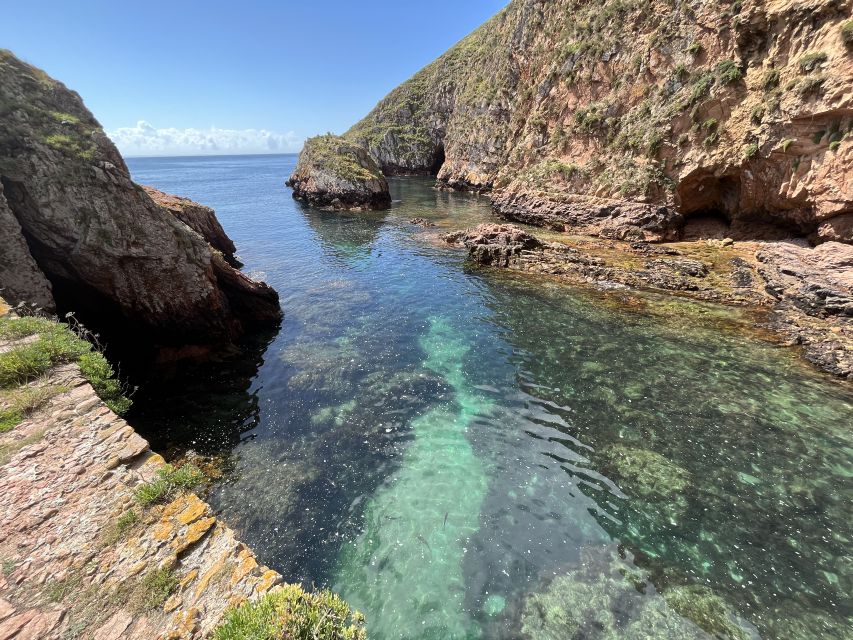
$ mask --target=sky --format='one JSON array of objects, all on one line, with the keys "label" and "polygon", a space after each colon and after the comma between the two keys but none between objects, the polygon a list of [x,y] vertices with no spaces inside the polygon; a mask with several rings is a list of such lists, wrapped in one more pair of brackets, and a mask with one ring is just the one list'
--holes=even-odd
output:
[{"label": "sky", "polygon": [[297,152],[306,137],[327,132],[342,133],[372,109],[377,101],[500,10],[508,0],[313,0],[171,1],[92,0],[31,0],[4,3],[0,20],[0,44],[78,92],[125,156]]}]

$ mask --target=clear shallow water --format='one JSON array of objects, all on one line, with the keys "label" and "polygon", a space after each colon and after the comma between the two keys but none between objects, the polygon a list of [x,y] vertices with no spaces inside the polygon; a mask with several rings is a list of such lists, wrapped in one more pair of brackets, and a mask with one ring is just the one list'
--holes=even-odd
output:
[{"label": "clear shallow water", "polygon": [[136,180],[210,204],[236,243],[247,270],[261,273],[280,292],[286,316],[280,331],[247,345],[245,358],[161,373],[139,393],[132,423],[147,431],[157,449],[189,447],[225,458],[225,471],[210,500],[266,562],[292,580],[334,588],[366,614],[371,638],[849,638],[851,621],[853,459],[851,390],[803,365],[794,352],[765,344],[741,329],[753,320],[743,311],[651,295],[588,292],[546,280],[467,268],[463,253],[429,242],[430,234],[406,222],[419,215],[446,227],[463,227],[490,218],[486,200],[434,191],[424,179],[393,179],[393,210],[364,216],[318,212],[294,202],[283,185],[295,156],[137,160],[128,162]]}]

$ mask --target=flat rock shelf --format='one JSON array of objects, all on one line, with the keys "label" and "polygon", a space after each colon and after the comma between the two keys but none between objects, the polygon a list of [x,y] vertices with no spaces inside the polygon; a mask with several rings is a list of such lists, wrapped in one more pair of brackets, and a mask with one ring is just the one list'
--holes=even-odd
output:
[{"label": "flat rock shelf", "polygon": [[0,638],[33,639],[92,637],[98,640],[167,638],[188,639],[207,637],[229,607],[267,592],[282,581],[278,573],[258,564],[252,551],[236,539],[234,532],[213,516],[210,506],[193,493],[182,493],[168,503],[142,508],[134,503],[136,488],[156,477],[166,462],[121,418],[104,405],[73,364],[52,370],[48,382],[66,389],[11,432],[0,435],[0,459],[9,458],[0,469],[0,559]]}]

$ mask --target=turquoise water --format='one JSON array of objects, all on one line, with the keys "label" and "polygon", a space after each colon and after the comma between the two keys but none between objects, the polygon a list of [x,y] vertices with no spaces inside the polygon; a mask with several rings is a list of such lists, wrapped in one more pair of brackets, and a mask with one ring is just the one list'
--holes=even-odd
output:
[{"label": "turquoise water", "polygon": [[[747,331],[754,318],[744,311],[647,294],[587,291],[547,280],[472,268],[462,253],[434,242],[436,232],[491,219],[487,200],[436,191],[423,179],[392,179],[395,208],[382,214],[352,215],[316,211],[294,202],[282,184],[296,161],[292,155],[242,158],[139,159],[128,162],[136,180],[213,205],[249,271],[264,277],[279,290],[286,316],[279,332],[246,343],[242,358],[158,372],[143,384],[132,419],[162,452],[192,449],[221,459],[224,472],[209,499],[261,558],[293,581],[334,588],[366,614],[370,638],[850,638],[851,620],[853,481],[852,393],[844,385],[805,366],[794,351],[771,346]],[[429,218],[439,227],[425,230],[407,223],[413,217]]]}]

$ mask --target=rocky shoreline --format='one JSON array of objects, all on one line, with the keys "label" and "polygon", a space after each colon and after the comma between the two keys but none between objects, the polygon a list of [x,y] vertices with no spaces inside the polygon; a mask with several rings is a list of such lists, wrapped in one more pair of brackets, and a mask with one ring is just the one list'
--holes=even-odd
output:
[{"label": "rocky shoreline", "polygon": [[735,242],[729,239],[657,244],[640,241],[629,242],[593,237],[567,236],[564,242],[547,242],[513,224],[484,224],[472,229],[441,235],[444,242],[467,249],[472,260],[477,264],[557,277],[571,282],[605,288],[624,287],[662,291],[708,301],[756,307],[768,311],[765,325],[785,344],[801,346],[805,357],[820,368],[840,377],[853,380],[853,246],[829,242],[812,249],[805,241],[769,242]]}]

